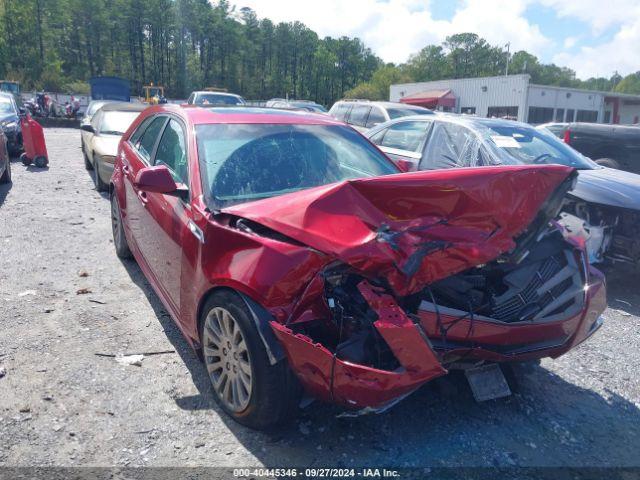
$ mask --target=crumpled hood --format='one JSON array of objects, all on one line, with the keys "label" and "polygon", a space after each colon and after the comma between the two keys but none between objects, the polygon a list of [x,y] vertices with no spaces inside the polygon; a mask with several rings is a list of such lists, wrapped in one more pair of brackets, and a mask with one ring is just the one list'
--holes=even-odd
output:
[{"label": "crumpled hood", "polygon": [[616,207],[635,209],[640,209],[640,175],[620,170],[609,168],[600,168],[592,170],[580,170],[576,187],[570,194],[587,202]]},{"label": "crumpled hood", "polygon": [[[563,166],[547,165],[543,166],[512,166],[426,171],[347,181],[226,208],[222,212],[251,220],[338,259],[370,277],[386,281],[396,294],[403,295],[419,291],[426,285],[474,266],[485,263],[514,248],[514,239],[532,223],[544,203],[570,176],[573,169]],[[560,205],[562,195],[553,200]]]}]

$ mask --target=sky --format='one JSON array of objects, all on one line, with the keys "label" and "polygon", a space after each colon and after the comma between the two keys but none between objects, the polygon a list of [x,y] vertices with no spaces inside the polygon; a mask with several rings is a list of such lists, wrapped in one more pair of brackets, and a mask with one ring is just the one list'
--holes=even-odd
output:
[{"label": "sky", "polygon": [[322,36],[343,36],[358,37],[386,62],[402,63],[427,44],[440,44],[449,34],[473,31],[493,45],[500,46],[510,43],[511,51],[526,50],[535,55],[543,62],[572,68],[582,80],[594,76],[609,77],[616,71],[623,76],[640,70],[640,0],[231,0],[238,8],[251,6],[261,18],[266,17],[276,22],[299,20]]}]

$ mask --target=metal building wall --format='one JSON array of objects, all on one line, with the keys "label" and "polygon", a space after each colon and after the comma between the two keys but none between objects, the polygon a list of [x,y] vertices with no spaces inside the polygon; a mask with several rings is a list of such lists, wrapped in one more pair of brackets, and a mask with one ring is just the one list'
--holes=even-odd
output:
[{"label": "metal building wall", "polygon": [[602,122],[604,109],[604,94],[597,92],[575,89],[530,84],[529,89],[528,106],[532,107],[554,108],[554,120],[558,109],[564,110],[564,118],[556,121],[561,121],[565,120],[569,122],[574,121],[575,113],[574,118],[567,118],[566,114],[567,110],[571,109],[575,112],[579,110],[596,111],[598,112],[597,122]]},{"label": "metal building wall", "polygon": [[513,106],[518,107],[518,120],[526,121],[527,97],[530,76],[527,74],[503,76],[461,79],[455,79],[394,85],[390,86],[390,101],[398,101],[405,96],[421,92],[432,90],[451,89],[457,98],[455,113],[459,113],[463,108],[475,107],[477,116],[487,117],[488,107],[504,107]]}]

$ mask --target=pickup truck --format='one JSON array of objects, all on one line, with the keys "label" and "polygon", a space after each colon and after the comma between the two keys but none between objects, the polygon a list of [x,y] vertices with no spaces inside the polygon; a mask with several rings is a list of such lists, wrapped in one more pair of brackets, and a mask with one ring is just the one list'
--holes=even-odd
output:
[{"label": "pickup truck", "polygon": [[552,123],[538,126],[547,129],[579,152],[603,166],[624,170],[635,173],[640,173],[640,126],[617,125],[588,123]]}]

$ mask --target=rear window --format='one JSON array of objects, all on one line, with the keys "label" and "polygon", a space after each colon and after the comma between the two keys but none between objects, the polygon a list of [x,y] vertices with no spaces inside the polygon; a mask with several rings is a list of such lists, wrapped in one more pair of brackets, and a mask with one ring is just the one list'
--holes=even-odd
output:
[{"label": "rear window", "polygon": [[365,126],[371,107],[362,105],[357,105],[353,107],[348,119],[348,123],[353,125],[360,126]]},{"label": "rear window", "polygon": [[242,105],[244,102],[239,98],[235,96],[231,95],[217,94],[212,93],[210,94],[200,94],[195,98],[195,104],[200,105]]},{"label": "rear window", "polygon": [[339,120],[344,121],[347,113],[351,105],[342,103],[344,104],[339,104],[330,112],[332,116]]}]

